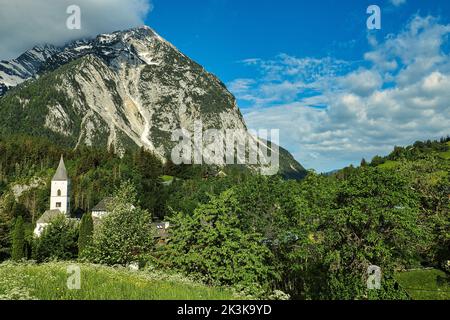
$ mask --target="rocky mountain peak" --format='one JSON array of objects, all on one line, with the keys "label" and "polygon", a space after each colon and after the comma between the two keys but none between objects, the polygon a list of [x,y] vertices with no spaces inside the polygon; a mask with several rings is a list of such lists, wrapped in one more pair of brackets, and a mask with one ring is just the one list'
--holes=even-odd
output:
[{"label": "rocky mountain peak", "polygon": [[123,31],[118,31],[106,34],[102,34],[90,39],[82,39],[73,41],[61,47],[57,47],[49,44],[38,45],[22,54],[18,58],[8,61],[0,61],[0,96],[4,95],[8,90],[38,75],[49,71],[54,70],[63,65],[87,55],[94,55],[102,59],[111,67],[118,67],[120,63],[126,62],[133,64],[154,64],[149,49],[156,43],[162,43],[176,49],[154,31],[154,30],[147,26],[143,26]]}]

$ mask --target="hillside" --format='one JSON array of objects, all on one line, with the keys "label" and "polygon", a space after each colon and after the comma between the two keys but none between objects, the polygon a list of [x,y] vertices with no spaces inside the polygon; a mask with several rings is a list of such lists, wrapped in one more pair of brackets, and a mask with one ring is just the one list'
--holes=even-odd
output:
[{"label": "hillside", "polygon": [[[376,155],[371,161],[362,160],[361,167],[365,167],[369,166],[383,170],[399,170],[406,164],[414,165],[415,164],[420,165],[420,163],[428,161],[431,166],[427,173],[433,176],[439,176],[444,179],[449,177],[450,167],[450,136],[436,141],[426,140],[428,141],[417,141],[412,145],[404,147],[396,146],[392,152],[385,156]],[[336,170],[324,175],[331,176],[344,177],[357,169],[353,165],[339,170]]]},{"label": "hillside", "polygon": [[430,157],[434,157],[440,159],[444,162],[450,159],[450,137],[443,138],[439,141],[417,141],[412,145],[404,147],[396,146],[392,152],[388,156],[382,157],[378,156],[374,157],[371,164],[375,166],[380,166],[383,168],[387,168],[394,167],[400,161],[418,161]]},{"label": "hillside", "polygon": [[230,290],[226,289],[209,287],[192,281],[180,276],[148,271],[131,271],[125,268],[116,268],[76,263],[80,268],[81,290],[68,290],[67,285],[68,278],[67,267],[72,264],[68,263],[26,264],[20,264],[6,263],[0,264],[0,300],[17,300],[21,299],[46,300],[230,300],[239,299]]}]

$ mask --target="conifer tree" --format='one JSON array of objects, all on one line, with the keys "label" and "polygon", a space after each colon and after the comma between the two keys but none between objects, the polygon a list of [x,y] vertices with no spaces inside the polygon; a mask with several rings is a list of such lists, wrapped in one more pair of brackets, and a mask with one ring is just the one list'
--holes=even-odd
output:
[{"label": "conifer tree", "polygon": [[23,220],[22,216],[19,216],[16,220],[13,231],[12,242],[12,252],[11,256],[14,261],[19,261],[25,258],[25,233]]},{"label": "conifer tree", "polygon": [[79,233],[78,244],[79,256],[81,256],[83,251],[92,243],[93,234],[94,228],[92,216],[90,213],[86,213],[88,214],[84,214],[81,220],[80,228]]}]

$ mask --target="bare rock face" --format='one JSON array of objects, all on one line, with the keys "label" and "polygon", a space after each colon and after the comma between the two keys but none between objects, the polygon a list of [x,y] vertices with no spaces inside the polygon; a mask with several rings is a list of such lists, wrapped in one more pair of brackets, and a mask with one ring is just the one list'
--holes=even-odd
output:
[{"label": "bare rock face", "polygon": [[[47,46],[36,47],[14,60],[0,63],[0,134],[19,133],[42,135],[74,148],[82,144],[92,146],[109,148],[121,153],[133,146],[143,147],[156,153],[163,159],[168,159],[174,144],[171,140],[172,133],[180,127],[193,131],[195,122],[201,121],[204,129],[236,129],[247,134],[247,129],[235,99],[220,80],[183,54],[147,26],[125,31],[99,35],[95,39],[75,41],[62,48]],[[301,175],[304,169],[294,161],[294,167]]]}]

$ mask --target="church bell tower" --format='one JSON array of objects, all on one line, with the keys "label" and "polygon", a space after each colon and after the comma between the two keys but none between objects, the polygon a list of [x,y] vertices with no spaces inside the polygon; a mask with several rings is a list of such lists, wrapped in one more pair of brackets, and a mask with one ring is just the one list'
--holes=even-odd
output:
[{"label": "church bell tower", "polygon": [[64,163],[63,156],[61,156],[60,162],[56,172],[51,182],[51,189],[50,210],[58,210],[70,217],[70,180],[68,176],[66,168]]}]

